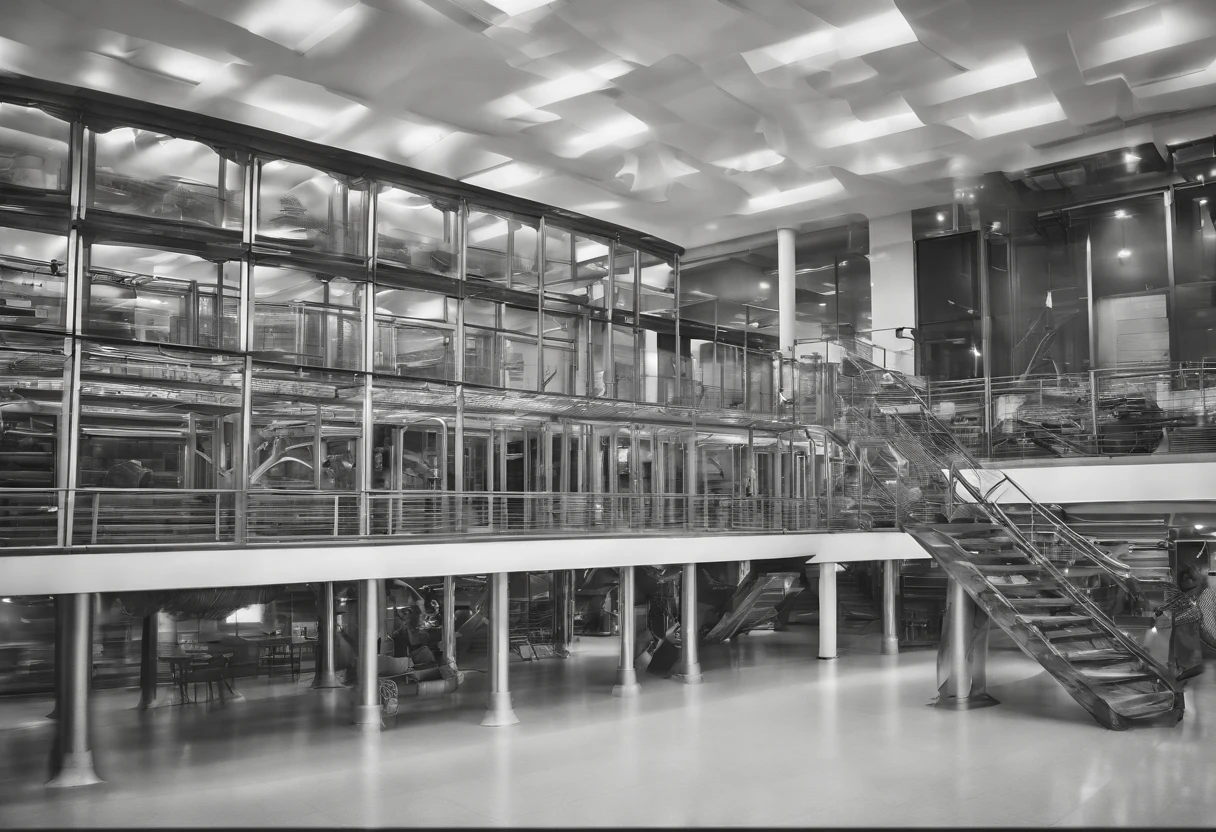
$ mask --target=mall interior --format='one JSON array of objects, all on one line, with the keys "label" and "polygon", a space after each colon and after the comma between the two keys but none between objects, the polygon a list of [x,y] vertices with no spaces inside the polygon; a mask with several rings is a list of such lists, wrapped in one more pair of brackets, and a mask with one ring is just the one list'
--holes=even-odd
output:
[{"label": "mall interior", "polygon": [[233,0],[10,0],[0,33],[0,819],[4,828],[125,826],[1212,826],[1216,651],[1216,5],[1188,0]]}]

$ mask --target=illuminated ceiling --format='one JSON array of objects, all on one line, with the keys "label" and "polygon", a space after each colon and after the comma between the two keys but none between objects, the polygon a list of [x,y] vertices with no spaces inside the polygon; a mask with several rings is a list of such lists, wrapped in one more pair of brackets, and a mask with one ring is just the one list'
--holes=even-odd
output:
[{"label": "illuminated ceiling", "polygon": [[386,159],[651,232],[690,248],[788,225],[820,228],[845,215],[877,216],[948,200],[958,180],[991,171],[1009,172],[1148,141],[1163,146],[1216,133],[1216,3],[1137,0],[554,0],[5,0],[0,39],[0,70],[103,90],[225,118]]}]

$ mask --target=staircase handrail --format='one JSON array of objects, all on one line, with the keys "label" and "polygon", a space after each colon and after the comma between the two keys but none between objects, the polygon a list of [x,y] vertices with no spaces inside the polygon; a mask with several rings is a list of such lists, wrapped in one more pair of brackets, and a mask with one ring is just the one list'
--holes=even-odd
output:
[{"label": "staircase handrail", "polygon": [[[1026,499],[1028,505],[1047,520],[1052,527],[1078,552],[1112,577],[1117,583],[1134,597],[1139,594],[1139,588],[1128,566],[1113,558],[1099,547],[1073,530],[1046,511],[1042,505],[1035,501],[1006,473],[1002,472],[1002,479],[997,485],[1008,482]],[[925,416],[937,430],[947,437],[960,456],[967,461],[969,469],[977,471],[987,470],[957,440],[932,412],[931,408],[912,385],[907,383],[900,373],[879,367],[866,359],[845,351],[846,357],[863,369],[877,370],[887,375],[918,403]],[[995,504],[990,502],[963,477],[957,475],[958,464],[951,461],[950,472],[951,481],[962,482],[966,490],[985,508],[994,508],[1005,522],[1016,530],[1017,526]]]}]

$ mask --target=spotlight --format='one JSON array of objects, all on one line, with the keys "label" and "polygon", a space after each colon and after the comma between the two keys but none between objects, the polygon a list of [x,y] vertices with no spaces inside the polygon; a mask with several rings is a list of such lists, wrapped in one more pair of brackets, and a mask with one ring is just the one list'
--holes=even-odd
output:
[{"label": "spotlight", "polygon": [[1201,205],[1206,205],[1208,201],[1206,198],[1203,198],[1198,200],[1198,205],[1203,206]]},{"label": "spotlight", "polygon": [[1204,525],[1200,524],[1195,524],[1193,528],[1197,531],[1202,531],[1205,527]]},{"label": "spotlight", "polygon": [[971,352],[972,351],[973,355],[977,358],[981,357],[981,353],[979,349],[973,346]]},{"label": "spotlight", "polygon": [[1118,251],[1117,256],[1120,259],[1126,259],[1130,257],[1132,253],[1129,249],[1124,248]]},{"label": "spotlight", "polygon": [[939,222],[944,222],[945,218],[945,214],[940,212],[936,214],[936,220]]},{"label": "spotlight", "polygon": [[994,221],[992,224],[992,231],[999,231],[1001,227],[1001,221]]},{"label": "spotlight", "polygon": [[1125,152],[1123,156],[1123,162],[1129,164],[1133,164],[1141,160],[1140,157],[1130,152]]},{"label": "spotlight", "polygon": [[766,281],[760,281],[757,286],[762,290],[766,290],[771,288],[771,284]]},{"label": "spotlight", "polygon": [[1123,219],[1128,216],[1127,212],[1123,209],[1117,209],[1114,214],[1115,218]]}]

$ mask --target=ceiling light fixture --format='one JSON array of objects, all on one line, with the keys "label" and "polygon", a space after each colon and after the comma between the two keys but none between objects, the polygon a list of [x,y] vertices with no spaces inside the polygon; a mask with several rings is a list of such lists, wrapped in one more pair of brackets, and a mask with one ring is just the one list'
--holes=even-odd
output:
[{"label": "ceiling light fixture", "polygon": [[1115,218],[1122,219],[1127,218],[1128,214],[1124,209],[1117,209],[1114,214]]},{"label": "ceiling light fixture", "polygon": [[714,165],[725,169],[743,172],[752,172],[774,166],[785,161],[785,157],[768,148],[713,162]]},{"label": "ceiling light fixture", "polygon": [[636,135],[650,129],[646,123],[630,115],[626,114],[621,118],[605,126],[587,133],[574,139],[570,143],[571,149],[580,155],[594,149],[608,145],[620,139]]},{"label": "ceiling light fixture", "polygon": [[1208,201],[1206,198],[1202,198],[1198,200],[1198,205],[1203,206],[1201,205],[1206,205]]},{"label": "ceiling light fixture", "polygon": [[1133,153],[1129,152],[1125,152],[1123,155],[1123,162],[1127,164],[1133,164],[1137,162],[1141,161],[1141,157],[1138,156]]},{"label": "ceiling light fixture", "polygon": [[758,288],[762,290],[767,290],[771,288],[771,284],[767,281],[760,281],[758,284]]},{"label": "ceiling light fixture", "polygon": [[1132,253],[1130,249],[1124,248],[1118,251],[1117,256],[1120,259],[1126,259],[1130,257]]},{"label": "ceiling light fixture", "polygon": [[945,214],[940,212],[939,211],[936,215],[936,220],[939,222],[944,222],[945,218]]}]

